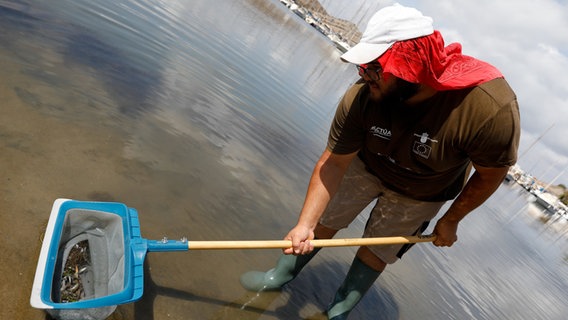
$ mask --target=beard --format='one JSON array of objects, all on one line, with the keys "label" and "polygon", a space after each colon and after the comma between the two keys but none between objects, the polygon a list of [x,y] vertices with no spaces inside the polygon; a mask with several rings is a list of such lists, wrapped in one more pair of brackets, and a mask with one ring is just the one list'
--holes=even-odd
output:
[{"label": "beard", "polygon": [[416,94],[420,88],[420,84],[414,83],[409,82],[399,78],[397,78],[395,90],[394,90],[393,94],[397,96],[400,102],[402,102],[408,99]]},{"label": "beard", "polygon": [[[370,98],[375,101],[384,100],[395,102],[403,102],[410,98],[416,94],[420,88],[420,84],[414,83],[409,82],[399,78],[395,78],[395,81],[385,88],[379,91],[373,90],[375,92],[371,92]],[[374,87],[378,86],[375,84],[368,83],[368,85]]]}]

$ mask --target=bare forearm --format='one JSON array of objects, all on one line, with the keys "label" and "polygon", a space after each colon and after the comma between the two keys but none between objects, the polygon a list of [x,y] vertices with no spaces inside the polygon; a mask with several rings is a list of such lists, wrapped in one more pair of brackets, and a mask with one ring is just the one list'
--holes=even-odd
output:
[{"label": "bare forearm", "polygon": [[468,214],[488,199],[500,185],[507,172],[508,168],[487,168],[476,166],[476,170],[458,197],[457,197],[443,217],[439,219],[434,229],[434,233],[437,237],[433,244],[437,246],[452,246],[457,240],[457,231],[459,222]]},{"label": "bare forearm", "polygon": [[341,161],[331,160],[332,156],[327,150],[319,160],[315,167],[311,177],[303,207],[299,217],[298,224],[313,230],[331,199],[339,187],[344,174],[347,169],[345,159]]},{"label": "bare forearm", "polygon": [[443,218],[452,221],[460,221],[469,213],[481,205],[492,195],[502,182],[507,172],[508,168],[487,168],[479,169],[479,166],[468,181],[466,185],[460,194],[455,200],[446,213]]},{"label": "bare forearm", "polygon": [[320,158],[313,171],[308,188],[304,204],[297,224],[284,238],[292,241],[292,247],[282,250],[286,254],[307,254],[313,250],[313,245],[308,241],[314,238],[314,231],[318,222],[329,202],[337,190],[346,171],[351,161],[356,154],[341,155],[333,154],[327,149]]}]

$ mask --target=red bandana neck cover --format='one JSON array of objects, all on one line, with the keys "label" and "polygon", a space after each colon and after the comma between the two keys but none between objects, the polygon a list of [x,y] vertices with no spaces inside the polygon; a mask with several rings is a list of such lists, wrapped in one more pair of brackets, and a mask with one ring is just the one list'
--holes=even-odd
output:
[{"label": "red bandana neck cover", "polygon": [[487,63],[461,53],[462,49],[460,43],[453,43],[444,48],[444,39],[437,30],[432,35],[396,42],[382,55],[378,59],[384,71],[404,80],[414,83],[424,83],[439,91],[466,88],[474,86],[503,76],[499,70]]}]

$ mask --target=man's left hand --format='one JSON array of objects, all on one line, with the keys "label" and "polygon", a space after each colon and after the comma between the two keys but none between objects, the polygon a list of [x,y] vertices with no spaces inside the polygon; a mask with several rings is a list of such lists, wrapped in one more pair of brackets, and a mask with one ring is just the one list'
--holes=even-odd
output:
[{"label": "man's left hand", "polygon": [[441,247],[450,247],[458,240],[457,233],[458,226],[459,222],[457,221],[452,221],[447,219],[441,218],[437,223],[434,229],[433,234],[437,236],[436,240],[432,243],[436,246]]}]

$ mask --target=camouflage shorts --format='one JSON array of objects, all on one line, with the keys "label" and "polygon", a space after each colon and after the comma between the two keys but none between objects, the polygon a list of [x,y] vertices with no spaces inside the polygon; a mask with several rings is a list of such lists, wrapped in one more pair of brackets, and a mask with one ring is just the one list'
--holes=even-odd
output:
[{"label": "camouflage shorts", "polygon": [[[375,200],[366,223],[363,237],[380,237],[410,235],[416,235],[425,230],[429,223],[436,215],[445,202],[427,202],[415,200],[386,188],[377,177],[367,171],[363,162],[357,156],[348,169],[344,177],[339,189],[320,219],[320,224],[335,230],[346,228],[361,212]],[[395,263],[412,245],[381,245],[379,246],[369,246],[369,249],[386,263]]]}]

